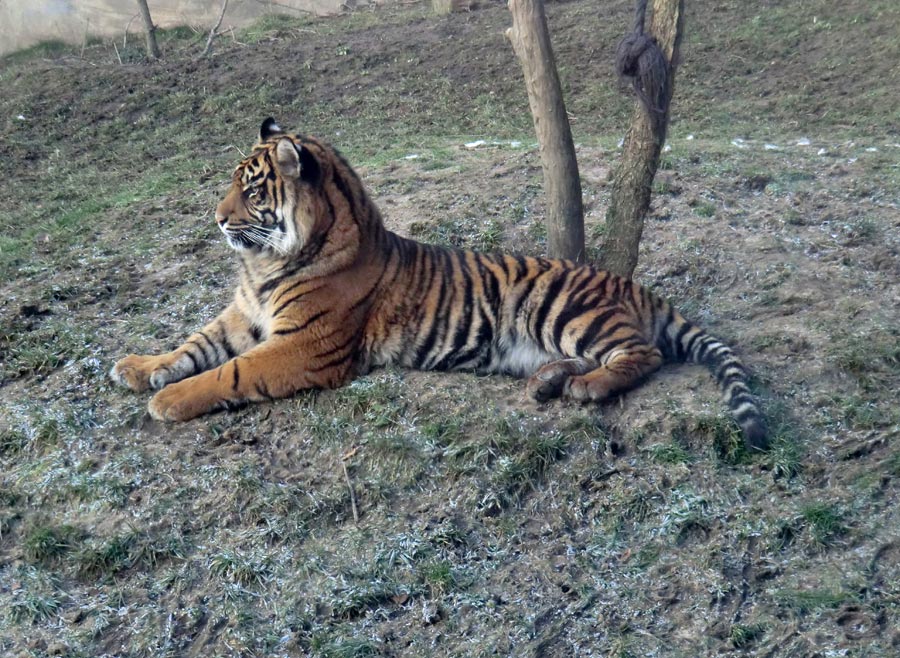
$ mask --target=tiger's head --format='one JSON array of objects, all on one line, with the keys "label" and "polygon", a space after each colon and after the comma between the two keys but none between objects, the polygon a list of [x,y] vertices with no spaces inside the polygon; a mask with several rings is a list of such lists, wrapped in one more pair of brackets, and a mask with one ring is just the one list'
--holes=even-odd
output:
[{"label": "tiger's head", "polygon": [[329,228],[328,222],[334,220],[322,190],[324,184],[331,176],[332,165],[328,147],[311,138],[285,133],[271,117],[262,122],[258,141],[250,155],[242,160],[234,171],[230,188],[216,209],[215,217],[230,246],[236,250],[253,252],[275,257],[292,258]]}]

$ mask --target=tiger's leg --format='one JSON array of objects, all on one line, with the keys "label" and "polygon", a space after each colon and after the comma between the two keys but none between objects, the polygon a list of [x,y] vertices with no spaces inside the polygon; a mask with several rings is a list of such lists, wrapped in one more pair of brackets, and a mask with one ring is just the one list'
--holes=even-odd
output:
[{"label": "tiger's leg", "polygon": [[183,345],[171,352],[160,355],[130,355],[118,361],[112,369],[110,374],[113,380],[138,392],[151,388],[160,389],[171,383],[213,368],[246,351],[258,343],[247,319],[232,302],[217,318],[189,337]]},{"label": "tiger's leg", "polygon": [[529,379],[526,385],[526,390],[529,396],[538,402],[542,402],[561,396],[565,384],[571,377],[588,372],[596,367],[596,363],[583,358],[569,358],[551,362],[540,367]]},{"label": "tiger's leg", "polygon": [[571,377],[564,383],[564,394],[573,399],[583,401],[602,401],[618,393],[624,392],[639,383],[642,378],[658,369],[664,360],[659,349],[651,345],[637,345],[621,350],[617,350],[603,359],[603,365],[584,374]]},{"label": "tiger's leg", "polygon": [[288,397],[300,390],[314,388],[335,388],[348,382],[353,373],[353,356],[355,352],[355,343],[331,345],[311,341],[282,338],[261,343],[249,351],[227,361],[220,366],[167,386],[153,396],[148,405],[150,415],[160,421],[185,421],[215,410],[229,408],[245,403]]}]

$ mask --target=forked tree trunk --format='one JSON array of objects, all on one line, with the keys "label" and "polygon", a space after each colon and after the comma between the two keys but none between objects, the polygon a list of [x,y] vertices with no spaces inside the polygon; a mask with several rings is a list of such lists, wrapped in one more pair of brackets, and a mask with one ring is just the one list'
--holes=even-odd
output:
[{"label": "forked tree trunk", "polygon": [[584,257],[583,213],[580,181],[575,152],[548,30],[542,0],[508,0],[514,24],[506,33],[523,68],[528,97],[540,151],[547,208],[548,247],[550,256],[581,261]]},{"label": "forked tree trunk", "polygon": [[646,30],[647,35],[655,39],[666,61],[668,68],[664,93],[659,95],[655,116],[653,111],[640,102],[636,104],[630,128],[624,142],[623,156],[613,176],[611,200],[606,215],[606,233],[601,250],[601,267],[630,279],[638,261],[638,252],[645,216],[650,206],[651,188],[658,166],[669,117],[669,107],[674,89],[674,80],[683,28],[683,0],[652,0],[652,17]]},{"label": "forked tree trunk", "polygon": [[155,34],[156,28],[153,23],[149,8],[146,0],[136,0],[141,13],[146,35],[147,54],[150,59],[161,59],[161,53],[156,40]]}]

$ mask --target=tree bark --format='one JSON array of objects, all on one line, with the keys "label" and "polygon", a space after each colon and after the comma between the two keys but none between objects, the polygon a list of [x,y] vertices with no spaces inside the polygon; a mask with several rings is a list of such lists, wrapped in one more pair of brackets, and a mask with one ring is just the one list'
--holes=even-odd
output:
[{"label": "tree bark", "polygon": [[674,81],[683,26],[684,0],[652,0],[652,16],[646,33],[656,40],[668,64],[664,102],[659,109],[660,116],[655,117],[640,102],[636,103],[630,128],[624,141],[623,156],[613,176],[611,200],[606,215],[606,233],[601,249],[601,267],[626,278],[631,278],[638,260],[638,251],[645,217],[650,205],[651,189],[664,143],[669,116],[669,106],[674,90]]},{"label": "tree bark", "polygon": [[508,0],[514,24],[506,33],[522,66],[532,115],[540,149],[547,209],[548,248],[550,256],[581,261],[584,257],[583,209],[579,174],[575,152],[548,30],[542,0]]},{"label": "tree bark", "polygon": [[150,59],[161,59],[161,53],[156,40],[155,34],[156,28],[153,23],[149,8],[146,0],[136,0],[141,13],[145,29],[147,49],[147,54]]}]

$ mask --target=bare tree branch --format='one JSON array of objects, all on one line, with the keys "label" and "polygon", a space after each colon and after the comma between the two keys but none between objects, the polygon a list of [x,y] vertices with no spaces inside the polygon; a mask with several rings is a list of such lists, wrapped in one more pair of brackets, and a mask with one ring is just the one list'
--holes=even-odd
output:
[{"label": "bare tree branch", "polygon": [[223,0],[220,12],[217,21],[210,32],[204,49],[200,57],[206,57],[211,51],[213,41],[223,20],[228,4],[228,0]]}]

